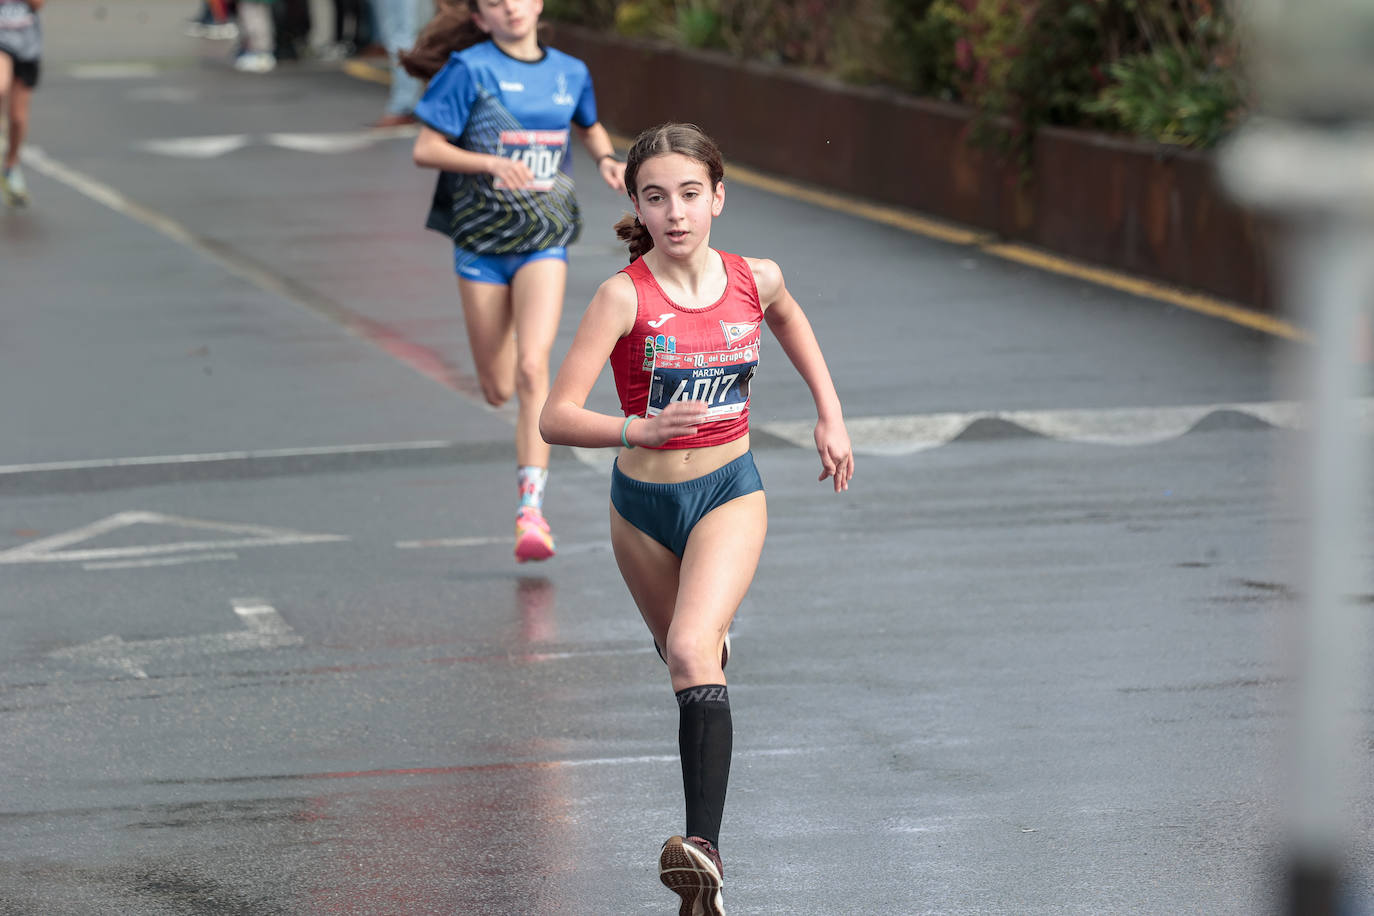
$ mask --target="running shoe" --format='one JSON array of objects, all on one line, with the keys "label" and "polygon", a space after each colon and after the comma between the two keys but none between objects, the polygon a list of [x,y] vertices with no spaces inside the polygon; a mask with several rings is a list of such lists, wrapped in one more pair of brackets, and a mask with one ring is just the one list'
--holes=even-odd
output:
[{"label": "running shoe", "polygon": [[[721,666],[722,670],[727,666],[730,655],[731,649],[731,637],[727,630],[722,648],[721,659]],[[661,660],[666,664],[666,658],[662,649],[655,640],[654,647]]]},{"label": "running shoe", "polygon": [[514,552],[517,560],[522,563],[529,561],[543,561],[555,555],[554,540],[549,527],[540,510],[530,507],[522,507],[517,514]]},{"label": "running shoe", "polygon": [[722,891],[723,883],[723,865],[718,850],[706,840],[698,837],[671,836],[664,844],[659,858],[659,876],[663,884],[682,898],[678,916],[724,916]]},{"label": "running shoe", "polygon": [[0,174],[0,187],[7,205],[15,207],[23,207],[29,203],[28,189],[20,166],[17,164]]},{"label": "running shoe", "polygon": [[245,52],[237,57],[234,62],[235,69],[242,72],[257,73],[267,73],[276,68],[276,59],[273,54],[265,52]]}]

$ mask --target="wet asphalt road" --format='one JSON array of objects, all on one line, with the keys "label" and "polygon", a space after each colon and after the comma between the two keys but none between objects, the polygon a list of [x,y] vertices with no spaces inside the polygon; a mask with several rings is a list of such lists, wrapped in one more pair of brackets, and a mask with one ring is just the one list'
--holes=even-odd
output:
[{"label": "wet asphalt road", "polygon": [[[511,415],[477,403],[445,241],[420,229],[432,179],[409,164],[408,139],[357,133],[382,107],[381,89],[324,65],[288,66],[265,78],[233,73],[220,46],[179,37],[184,2],[71,0],[48,8],[49,64],[35,107],[34,208],[0,213],[0,412],[11,432],[0,446],[0,914],[612,914],[676,912],[652,871],[658,844],[681,825],[675,710],[666,677],[616,573],[606,534],[606,456],[556,450],[547,504],[561,555],[540,567],[510,561]],[[1220,414],[1213,428],[1129,448],[1025,436],[974,438],[923,451],[861,453],[853,490],[838,499],[815,481],[816,457],[764,431],[755,442],[770,501],[770,536],[756,583],[737,621],[731,674],[736,753],[723,840],[731,914],[1255,913],[1274,908],[1299,513],[1286,497],[1295,436]],[[731,184],[717,245],[777,259],[817,328],[851,419],[949,412],[1203,405],[1275,400],[1287,347],[1225,324]],[[579,164],[587,231],[574,250],[560,353],[593,289],[624,261],[607,231],[622,203]],[[810,400],[778,353],[755,400],[759,424],[806,419]],[[1350,809],[1363,836],[1374,824],[1367,772]],[[1354,845],[1358,889],[1370,892],[1370,850]]]}]

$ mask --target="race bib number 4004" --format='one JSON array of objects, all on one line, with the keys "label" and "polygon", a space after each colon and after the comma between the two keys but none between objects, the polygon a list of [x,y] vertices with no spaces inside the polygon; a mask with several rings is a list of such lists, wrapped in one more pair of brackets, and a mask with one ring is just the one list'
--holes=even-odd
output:
[{"label": "race bib number 4004", "polygon": [[[498,154],[525,164],[533,175],[533,183],[520,190],[550,191],[553,187],[569,142],[569,131],[504,130],[500,135],[500,149]],[[500,178],[493,180],[493,187],[498,190],[507,188]]]},{"label": "race bib number 4004", "polygon": [[653,368],[645,417],[657,415],[671,402],[695,400],[706,402],[708,422],[738,417],[749,403],[751,382],[758,365],[759,349],[755,346],[741,348],[708,353],[686,354],[657,352]]}]

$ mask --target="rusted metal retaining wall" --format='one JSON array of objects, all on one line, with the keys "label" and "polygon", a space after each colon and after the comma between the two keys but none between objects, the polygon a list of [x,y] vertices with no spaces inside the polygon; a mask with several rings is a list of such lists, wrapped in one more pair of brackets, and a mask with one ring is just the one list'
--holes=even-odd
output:
[{"label": "rusted metal retaining wall", "polygon": [[889,91],[855,87],[782,68],[737,61],[725,55],[681,50],[659,43],[626,39],[560,24],[553,29],[552,44],[588,62],[594,79],[602,122],[626,136],[667,120],[696,122],[715,137],[730,160],[782,176],[961,223],[1072,258],[1204,292],[1256,308],[1272,310],[1276,300],[1264,225],[1224,197],[1207,154],[1133,142],[1084,131],[1045,129],[1036,139],[1034,179],[1023,182],[1017,168],[969,142],[973,115],[967,108]]}]

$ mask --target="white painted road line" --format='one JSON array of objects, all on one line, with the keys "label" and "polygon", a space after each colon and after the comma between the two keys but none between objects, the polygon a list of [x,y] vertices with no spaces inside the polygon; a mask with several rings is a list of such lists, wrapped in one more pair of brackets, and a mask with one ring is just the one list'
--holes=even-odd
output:
[{"label": "white painted road line", "polygon": [[399,549],[421,549],[454,548],[485,546],[497,544],[514,544],[514,535],[506,537],[476,536],[472,537],[444,538],[422,540],[399,541],[394,545]]},{"label": "white painted road line", "polygon": [[[463,548],[499,545],[512,546],[515,540],[513,536],[481,536],[399,541],[395,543],[396,548],[406,550]],[[559,542],[557,548],[559,555],[566,555],[611,549],[611,542],[607,539],[603,540],[569,543]]]},{"label": "white painted road line", "polygon": [[274,608],[260,599],[236,599],[232,602],[235,612],[248,629],[216,634],[146,640],[126,641],[117,635],[109,635],[91,642],[49,652],[48,657],[62,661],[71,661],[124,672],[140,679],[148,678],[146,668],[149,663],[194,656],[288,647],[303,644],[303,639],[293,631]]},{"label": "white painted road line", "polygon": [[159,69],[155,64],[140,62],[109,62],[107,63],[90,63],[73,65],[66,70],[73,78],[97,80],[150,78],[159,75]]},{"label": "white painted road line", "polygon": [[83,569],[89,571],[111,570],[135,568],[160,567],[206,562],[238,560],[236,553],[209,553],[182,557],[166,557],[162,558],[105,562],[91,562],[83,564]]},{"label": "white painted road line", "polygon": [[[178,554],[195,554],[206,551],[221,552],[249,547],[280,546],[345,541],[349,538],[341,535],[315,534],[265,526],[207,521],[152,512],[130,511],[118,513],[88,525],[0,552],[0,564],[42,563],[109,560]],[[63,549],[105,534],[138,524],[151,524],[169,527],[218,532],[240,536],[222,540],[182,541],[110,548]]]},{"label": "white painted road line", "polygon": [[139,146],[143,150],[162,155],[180,158],[195,159],[203,159],[216,158],[245,147],[251,142],[251,136],[246,134],[193,137],[143,141]]},{"label": "white painted road line", "polygon": [[[1303,405],[1299,402],[1222,403],[1198,406],[1017,411],[983,411],[902,416],[848,418],[846,424],[856,453],[883,455],[903,455],[941,446],[953,441],[980,420],[1000,421],[1018,427],[1027,434],[1068,441],[1117,446],[1134,446],[1152,444],[1183,436],[1212,414],[1227,413],[1242,414],[1258,422],[1275,428],[1296,429],[1302,426]],[[761,429],[802,448],[813,448],[813,421],[779,421],[758,424]],[[1351,404],[1351,420],[1366,429],[1374,429],[1374,398],[1365,398]]]},{"label": "white painted road line", "polygon": [[396,451],[436,450],[457,447],[459,442],[442,440],[421,440],[405,442],[237,451],[209,453],[152,456],[5,465],[0,465],[0,475],[12,475],[71,470],[97,469],[166,464],[186,464],[258,459],[363,454]]},{"label": "white painted road line", "polygon": [[608,448],[589,448],[573,447],[572,451],[576,459],[583,464],[609,477],[611,474],[615,458],[620,450],[616,447]]},{"label": "white painted road line", "polygon": [[[552,761],[551,765],[562,767],[638,765],[643,764],[676,763],[681,760],[680,755],[640,755],[632,756],[605,758],[571,759]],[[787,756],[809,755],[823,749],[814,747],[806,748],[790,748],[754,749],[736,750],[734,756],[738,758],[765,758]]]},{"label": "white painted road line", "polygon": [[263,138],[268,144],[290,150],[320,154],[333,154],[350,152],[369,147],[379,142],[400,139],[409,139],[418,135],[419,129],[415,126],[399,126],[395,127],[348,132],[324,133],[272,133]]},{"label": "white painted road line", "polygon": [[251,134],[209,135],[150,139],[137,143],[136,148],[162,156],[190,159],[204,159],[217,158],[250,146],[265,146],[312,154],[333,155],[358,151],[386,141],[414,138],[419,132],[416,126],[399,127],[343,132],[311,133],[271,133],[259,136]]},{"label": "white painted road line", "polygon": [[[39,147],[27,144],[22,154],[24,163],[36,172],[63,183],[101,204],[154,230],[214,262],[235,276],[287,301],[308,309],[352,335],[380,349],[420,374],[459,393],[475,405],[486,406],[476,379],[452,364],[440,353],[382,323],[350,309],[338,302],[318,294],[293,277],[276,273],[223,245],[204,240],[175,220],[133,201],[118,191],[50,157]],[[514,424],[515,412],[512,408],[494,411]]]},{"label": "white painted road line", "polygon": [[273,606],[258,598],[231,599],[231,604],[235,612],[252,631],[261,635],[280,636],[292,636],[292,631]]}]

